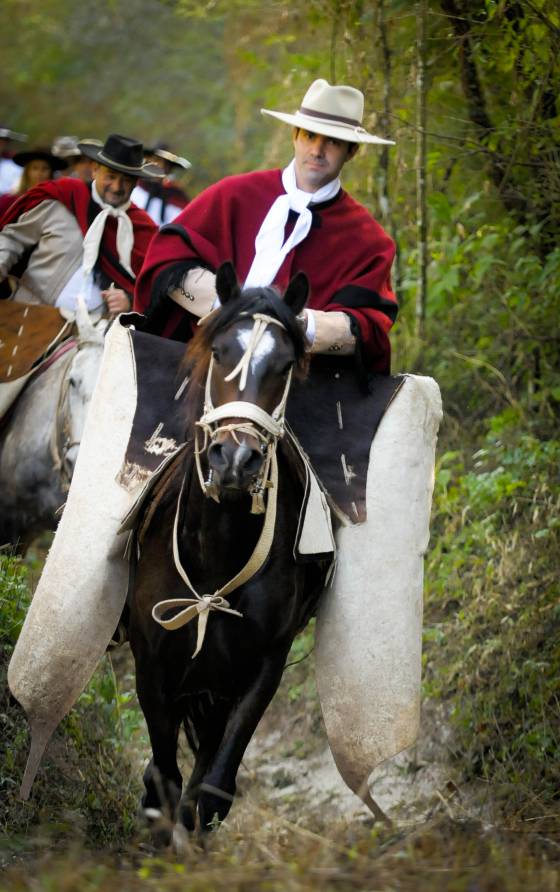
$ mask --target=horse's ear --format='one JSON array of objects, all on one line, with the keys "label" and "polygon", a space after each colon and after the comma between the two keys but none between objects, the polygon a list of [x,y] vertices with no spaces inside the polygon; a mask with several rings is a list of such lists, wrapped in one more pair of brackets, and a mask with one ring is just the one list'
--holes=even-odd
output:
[{"label": "horse's ear", "polygon": [[75,323],[78,330],[79,341],[92,340],[98,340],[102,343],[102,336],[96,330],[93,322],[89,314],[85,299],[81,293],[77,296]]},{"label": "horse's ear", "polygon": [[216,290],[219,298],[222,305],[225,305],[229,300],[239,298],[241,291],[237,279],[235,268],[231,261],[226,261],[219,266],[216,275]]},{"label": "horse's ear", "polygon": [[309,294],[309,282],[307,276],[302,272],[298,272],[291,280],[284,294],[284,302],[291,308],[295,315],[299,315],[306,304]]}]

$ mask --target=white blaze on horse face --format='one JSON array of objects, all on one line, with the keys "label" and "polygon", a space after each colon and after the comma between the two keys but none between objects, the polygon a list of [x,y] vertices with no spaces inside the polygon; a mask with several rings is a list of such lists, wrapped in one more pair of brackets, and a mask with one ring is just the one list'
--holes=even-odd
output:
[{"label": "white blaze on horse face", "polygon": [[[271,354],[275,345],[275,341],[273,336],[270,331],[266,330],[253,351],[251,358],[251,371],[254,375],[257,367],[265,357]],[[252,329],[240,329],[237,333],[237,339],[245,353],[248,346],[252,332]]]}]

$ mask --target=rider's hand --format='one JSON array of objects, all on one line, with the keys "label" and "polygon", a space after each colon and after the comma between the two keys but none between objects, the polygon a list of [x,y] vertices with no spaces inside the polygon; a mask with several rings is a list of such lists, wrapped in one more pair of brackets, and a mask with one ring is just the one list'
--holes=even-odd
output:
[{"label": "rider's hand", "polygon": [[124,290],[112,286],[100,293],[107,307],[109,314],[113,317],[123,312],[129,312],[131,307],[131,300]]}]

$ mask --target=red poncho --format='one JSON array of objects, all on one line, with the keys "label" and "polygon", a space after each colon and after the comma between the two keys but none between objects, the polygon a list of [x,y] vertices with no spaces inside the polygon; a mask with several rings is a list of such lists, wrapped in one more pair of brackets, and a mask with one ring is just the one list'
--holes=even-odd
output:
[{"label": "red poncho", "polygon": [[[395,251],[394,243],[364,207],[342,190],[333,200],[313,207],[313,223],[308,236],[290,252],[278,272],[274,283],[283,291],[296,271],[304,271],[309,278],[311,289],[308,305],[311,309],[346,312],[357,320],[364,359],[370,371],[388,373],[390,364],[390,348],[388,333],[396,316],[397,303],[390,284],[390,270]],[[228,177],[204,191],[179,214],[172,224],[162,228],[152,241],[136,285],[134,309],[144,314],[150,305],[155,282],[160,274],[172,265],[183,261],[200,260],[202,265],[215,270],[225,260],[233,260],[240,282],[245,279],[254,258],[256,236],[263,220],[276,197],[284,193],[280,170],[270,170]],[[185,312],[174,304],[163,333],[168,336],[172,334]],[[289,220],[286,232],[294,225]]]},{"label": "red poncho", "polygon": [[[32,188],[23,194],[8,208],[0,219],[0,229],[6,225],[14,222],[24,213],[46,200],[58,200],[76,217],[76,219],[84,236],[90,224],[88,213],[91,196],[88,186],[80,180],[66,177],[53,181],[48,181]],[[106,222],[100,248],[100,264],[107,276],[121,288],[130,293],[134,284],[132,279],[119,263],[116,243],[117,219],[110,216]],[[131,258],[131,267],[136,275],[139,273],[150,241],[157,227],[145,212],[131,204],[127,212],[133,224],[134,242]]]}]

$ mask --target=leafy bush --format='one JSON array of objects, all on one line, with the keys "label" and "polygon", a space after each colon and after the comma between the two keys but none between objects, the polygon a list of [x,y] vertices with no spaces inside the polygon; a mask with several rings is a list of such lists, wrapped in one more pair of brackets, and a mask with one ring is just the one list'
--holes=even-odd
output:
[{"label": "leafy bush", "polygon": [[49,828],[58,828],[57,836],[63,824],[67,832],[78,829],[87,833],[90,839],[107,841],[121,839],[131,832],[136,809],[137,779],[132,772],[129,756],[124,754],[124,744],[138,727],[138,713],[134,711],[134,726],[123,714],[131,695],[119,691],[110,660],[105,660],[75,707],[56,732],[45,756],[28,803],[22,803],[17,796],[28,752],[28,729],[23,712],[10,695],[6,681],[7,666],[21,627],[30,598],[29,570],[19,558],[0,552],[0,741],[0,832],[10,830],[13,843],[17,848],[17,834],[41,823],[42,833],[50,833]]},{"label": "leafy bush", "polygon": [[499,416],[492,419],[484,447],[475,453],[468,470],[463,452],[449,452],[440,457],[435,495],[431,550],[426,571],[425,694],[448,701],[455,730],[454,753],[461,760],[466,774],[513,786],[509,790],[530,811],[533,805],[558,799],[560,787],[560,614],[557,567],[560,548],[560,485],[557,474],[560,463],[560,441],[543,441],[510,429]]},{"label": "leafy bush", "polygon": [[398,367],[408,370],[414,368],[434,376],[442,387],[446,411],[456,422],[480,430],[486,419],[506,410],[518,424],[546,438],[558,422],[560,406],[560,371],[557,330],[560,307],[560,248],[542,258],[537,252],[539,226],[517,226],[506,216],[496,223],[488,222],[487,210],[480,196],[474,194],[461,206],[453,207],[442,192],[431,195],[432,224],[431,259],[425,340],[421,343],[411,335],[417,259],[414,251],[404,258],[408,274],[403,283],[403,323],[395,336]]}]

